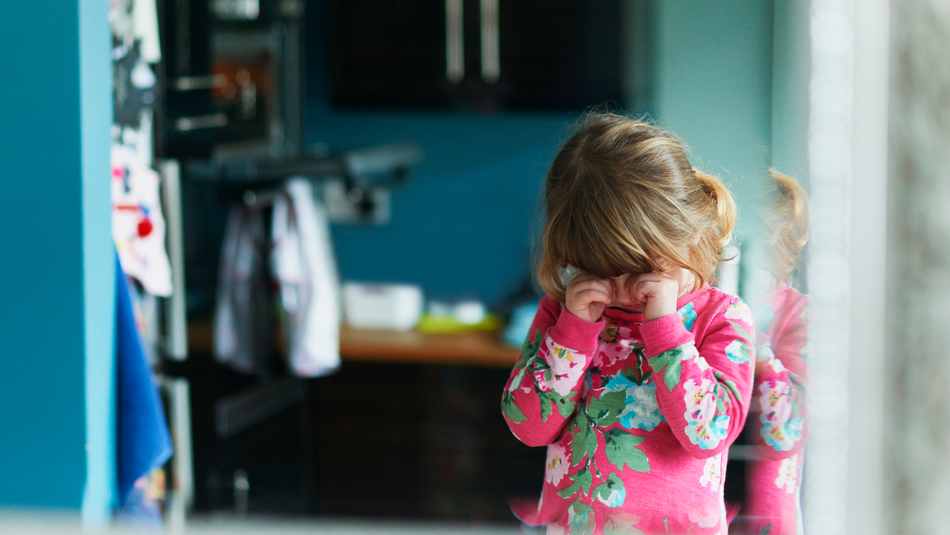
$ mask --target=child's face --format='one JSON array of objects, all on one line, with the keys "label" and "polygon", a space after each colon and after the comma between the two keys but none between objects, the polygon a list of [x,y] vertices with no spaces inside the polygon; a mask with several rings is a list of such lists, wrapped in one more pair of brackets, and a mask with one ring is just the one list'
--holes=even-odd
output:
[{"label": "child's face", "polygon": [[[642,296],[638,295],[637,288],[637,282],[648,274],[626,274],[608,279],[611,286],[611,300],[607,307],[617,308],[633,312],[639,312],[643,310],[643,303]],[[675,281],[678,287],[677,296],[686,295],[693,283],[693,275],[689,270],[672,264],[662,259],[658,259],[656,263],[665,269],[664,273]]]}]

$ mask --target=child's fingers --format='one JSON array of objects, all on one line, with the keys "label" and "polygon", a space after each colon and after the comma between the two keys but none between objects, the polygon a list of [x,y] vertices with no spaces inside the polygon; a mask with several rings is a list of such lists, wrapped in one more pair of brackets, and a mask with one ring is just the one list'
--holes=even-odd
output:
[{"label": "child's fingers", "polygon": [[582,290],[591,289],[595,289],[603,292],[609,294],[612,292],[612,287],[610,283],[606,281],[599,279],[593,279],[581,282],[578,286],[578,289]]},{"label": "child's fingers", "polygon": [[598,302],[609,302],[611,298],[612,288],[600,280],[588,280],[578,284],[568,292],[578,301],[589,302],[595,301]]},{"label": "child's fingers", "polygon": [[611,301],[612,285],[607,281],[585,274],[587,276],[579,276],[569,284],[567,289],[566,304],[567,310],[576,316],[589,321],[597,321],[600,317],[603,310]]},{"label": "child's fingers", "polygon": [[599,289],[593,288],[582,290],[577,293],[578,300],[582,302],[588,302],[586,303],[597,302],[607,304],[611,303],[611,298],[610,294]]},{"label": "child's fingers", "polygon": [[574,293],[590,289],[597,289],[609,295],[613,292],[612,284],[606,280],[597,278],[586,273],[587,276],[579,276],[569,284],[569,291],[573,290]]},{"label": "child's fingers", "polygon": [[650,299],[656,297],[662,290],[663,281],[658,279],[656,280],[644,280],[637,283],[634,295],[639,299],[641,303],[645,303]]}]

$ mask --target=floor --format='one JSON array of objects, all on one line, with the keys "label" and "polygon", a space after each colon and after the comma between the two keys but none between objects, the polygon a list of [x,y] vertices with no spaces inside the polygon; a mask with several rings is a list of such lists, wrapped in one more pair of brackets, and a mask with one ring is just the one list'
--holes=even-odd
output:
[{"label": "floor", "polygon": [[0,533],[8,535],[87,535],[99,533],[121,535],[151,534],[184,535],[399,535],[511,535],[535,534],[535,530],[520,528],[516,526],[473,526],[462,523],[409,521],[388,521],[341,519],[313,519],[299,520],[287,518],[262,516],[239,519],[220,516],[200,516],[190,519],[182,526],[167,526],[162,530],[136,528],[129,526],[113,526],[100,530],[83,530],[78,515],[61,513],[0,512]]}]

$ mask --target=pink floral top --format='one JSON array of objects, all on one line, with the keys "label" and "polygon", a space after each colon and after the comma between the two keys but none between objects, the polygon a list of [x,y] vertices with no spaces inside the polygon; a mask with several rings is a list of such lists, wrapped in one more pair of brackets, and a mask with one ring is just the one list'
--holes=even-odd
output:
[{"label": "pink floral top", "polygon": [[643,314],[608,308],[598,323],[581,320],[549,296],[542,301],[521,354],[504,391],[501,409],[514,435],[530,446],[548,446],[545,478],[540,503],[513,504],[514,512],[529,525],[549,525],[549,532],[582,533],[725,533],[727,528],[723,498],[724,473],[728,449],[743,428],[752,392],[754,353],[753,325],[750,308],[736,298],[707,285],[677,300],[678,312],[643,324]]},{"label": "pink floral top", "polygon": [[741,512],[743,525],[748,532],[760,533],[767,529],[770,535],[786,535],[798,533],[800,518],[799,495],[803,462],[803,449],[806,442],[806,408],[805,387],[807,380],[807,363],[805,359],[808,341],[807,308],[809,297],[782,283],[773,291],[766,295],[761,306],[756,308],[757,340],[757,361],[752,402],[748,424],[762,460],[752,462],[747,468],[747,500]]}]

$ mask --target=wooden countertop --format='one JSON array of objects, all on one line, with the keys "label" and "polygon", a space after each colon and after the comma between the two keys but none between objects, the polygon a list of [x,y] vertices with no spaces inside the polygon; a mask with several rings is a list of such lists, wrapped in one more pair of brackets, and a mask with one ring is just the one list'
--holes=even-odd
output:
[{"label": "wooden countertop", "polygon": [[[511,368],[517,360],[520,349],[501,343],[496,331],[472,331],[448,334],[429,334],[416,331],[397,331],[356,329],[345,326],[340,331],[340,352],[342,361],[387,362],[400,363],[494,367]],[[189,321],[189,348],[193,351],[211,352],[213,348],[212,326],[211,321]]]},{"label": "wooden countertop", "polygon": [[517,360],[520,350],[497,341],[497,333],[493,331],[472,331],[448,334],[428,334],[415,331],[389,331],[356,329],[345,327],[341,331],[340,351],[342,359],[348,361],[376,361],[403,362],[423,364],[447,364],[512,368]]}]

